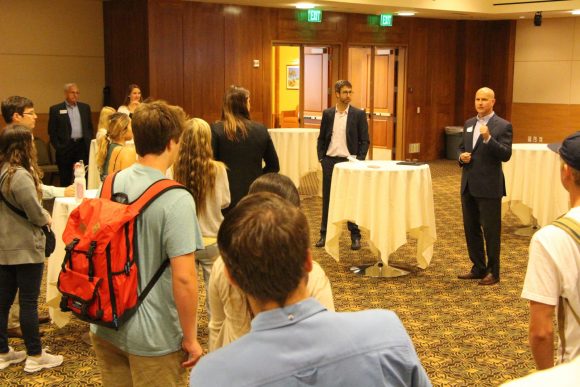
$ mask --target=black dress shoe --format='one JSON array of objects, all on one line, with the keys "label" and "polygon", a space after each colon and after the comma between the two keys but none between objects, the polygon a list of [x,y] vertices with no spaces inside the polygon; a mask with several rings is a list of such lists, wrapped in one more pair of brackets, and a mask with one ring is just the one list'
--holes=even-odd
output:
[{"label": "black dress shoe", "polygon": [[360,250],[361,246],[360,238],[354,238],[356,239],[352,239],[351,248],[351,250]]},{"label": "black dress shoe", "polygon": [[458,274],[458,279],[468,280],[475,279],[483,279],[485,276],[485,274],[481,275],[478,275],[471,272],[468,273],[459,275]]},{"label": "black dress shoe", "polygon": [[316,241],[315,247],[320,248],[325,246],[325,238],[323,235],[318,241],[317,243]]},{"label": "black dress shoe", "polygon": [[493,285],[499,283],[499,279],[494,276],[493,274],[489,273],[482,279],[477,283],[480,285]]}]

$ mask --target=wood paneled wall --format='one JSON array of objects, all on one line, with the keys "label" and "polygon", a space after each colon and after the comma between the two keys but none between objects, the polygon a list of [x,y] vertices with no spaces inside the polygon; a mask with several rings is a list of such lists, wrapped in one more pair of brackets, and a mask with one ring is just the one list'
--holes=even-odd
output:
[{"label": "wood paneled wall", "polygon": [[530,103],[513,103],[513,116],[514,136],[513,141],[523,143],[528,142],[528,136],[536,137],[538,141],[540,136],[543,143],[560,142],[566,137],[576,131],[580,130],[580,105],[572,104],[552,104]]},{"label": "wood paneled wall", "polygon": [[150,95],[149,63],[150,57],[149,51],[148,14],[147,0],[124,0],[120,2],[103,1],[103,8],[105,53],[105,82],[110,91],[109,98],[105,103],[115,108],[121,105],[125,99],[128,84],[138,84],[141,88],[142,94],[144,98]]},{"label": "wood paneled wall", "polygon": [[[378,27],[378,16],[369,15],[323,12],[323,23],[305,23],[303,11],[200,3],[177,0],[113,0],[104,2],[106,77],[115,106],[121,102],[127,84],[134,82],[141,84],[144,93],[182,106],[190,115],[200,117],[210,122],[220,118],[223,93],[228,85],[234,84],[244,86],[251,91],[252,119],[268,123],[272,113],[272,43],[300,43],[333,45],[339,48],[339,78],[347,77],[348,47],[376,45],[407,48],[407,90],[398,90],[406,94],[405,149],[411,143],[420,142],[421,152],[417,157],[425,161],[444,157],[444,126],[462,124],[466,118],[474,114],[473,95],[478,88],[485,84],[496,90],[497,112],[509,120],[512,90],[513,47],[515,36],[515,23],[511,21],[477,22],[396,17],[392,28]],[[253,67],[253,60],[259,60],[259,67]]]}]

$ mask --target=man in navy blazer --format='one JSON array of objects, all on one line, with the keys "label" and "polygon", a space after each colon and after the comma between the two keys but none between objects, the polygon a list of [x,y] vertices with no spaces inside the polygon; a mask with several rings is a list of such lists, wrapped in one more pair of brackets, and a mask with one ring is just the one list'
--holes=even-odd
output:
[{"label": "man in navy blazer", "polygon": [[[495,101],[494,91],[484,86],[475,93],[475,107],[478,115],[467,120],[464,127],[462,142],[459,147],[459,163],[462,168],[461,197],[464,227],[469,257],[473,264],[470,272],[457,276],[461,279],[479,279],[479,285],[492,285],[498,283],[500,279],[501,200],[506,193],[502,164],[511,158],[512,148],[512,124],[493,113],[493,108]],[[485,257],[487,252],[487,264]]]},{"label": "man in navy blazer", "polygon": [[58,167],[61,186],[67,186],[73,183],[73,169],[74,163],[83,160],[85,165],[88,165],[88,159],[90,144],[93,137],[93,126],[91,116],[91,109],[89,105],[84,103],[78,102],[80,92],[76,84],[70,83],[64,86],[65,101],[59,104],[50,107],[49,116],[48,128],[50,140],[56,151],[56,163]]},{"label": "man in navy blazer", "polygon": [[[323,206],[320,233],[320,239],[316,244],[316,248],[325,246],[330,193],[333,169],[335,164],[347,161],[348,155],[353,155],[360,160],[365,160],[369,145],[368,125],[366,115],[364,111],[350,105],[352,92],[352,84],[346,80],[338,80],[335,85],[335,92],[337,99],[337,103],[335,107],[324,110],[317,145],[318,158],[321,163],[323,175]],[[361,235],[358,226],[354,223],[348,221],[348,228],[351,233],[351,248],[356,251],[361,247],[360,243]]]}]

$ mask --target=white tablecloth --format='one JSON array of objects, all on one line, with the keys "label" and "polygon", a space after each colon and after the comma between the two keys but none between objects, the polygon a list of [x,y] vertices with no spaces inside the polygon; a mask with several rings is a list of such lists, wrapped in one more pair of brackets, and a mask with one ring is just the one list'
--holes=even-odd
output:
[{"label": "white tablecloth", "polygon": [[336,164],[333,173],[327,230],[326,251],[339,261],[339,238],[346,221],[352,221],[369,231],[370,245],[374,253],[378,251],[383,262],[388,265],[389,255],[407,242],[407,233],[418,240],[416,259],[419,267],[423,269],[429,265],[433,254],[433,245],[436,239],[436,231],[432,183],[429,166],[425,165],[413,166],[397,165],[397,161],[366,161],[362,162],[347,162]]},{"label": "white tablecloth", "polygon": [[87,189],[98,189],[101,183],[96,161],[97,144],[96,139],[93,139],[90,144],[89,159],[88,171],[87,182]]},{"label": "white tablecloth", "polygon": [[[62,237],[69,215],[80,203],[73,198],[69,197],[55,198],[52,215],[53,222],[52,228],[56,236],[56,248],[52,255],[48,258],[47,269],[47,284],[46,297],[49,308],[49,314],[54,323],[59,327],[66,325],[70,321],[71,314],[61,312],[59,306],[61,296],[57,288],[58,277],[65,254],[65,246]],[[97,192],[96,190],[86,190],[86,197],[95,197]]]},{"label": "white tablecloth", "polygon": [[[284,128],[282,129],[269,129],[270,134],[279,158],[280,166],[280,173],[287,175],[298,188],[302,178],[312,172],[316,172],[321,170],[316,151],[319,129],[295,128]],[[316,192],[308,192],[314,194],[319,190],[316,186]]]},{"label": "white tablecloth", "polygon": [[535,218],[538,225],[545,226],[569,210],[569,195],[560,182],[560,164],[559,155],[549,149],[546,144],[523,144],[513,144],[511,159],[502,165],[505,178],[507,195],[503,200],[504,205],[502,209],[504,214],[508,208],[525,224],[530,224],[531,216]]}]

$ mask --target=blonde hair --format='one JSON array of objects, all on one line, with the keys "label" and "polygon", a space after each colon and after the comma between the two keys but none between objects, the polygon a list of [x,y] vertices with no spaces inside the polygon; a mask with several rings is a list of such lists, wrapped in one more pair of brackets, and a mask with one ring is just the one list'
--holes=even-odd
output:
[{"label": "blonde hair", "polygon": [[223,121],[225,136],[231,141],[237,141],[237,132],[239,131],[242,137],[243,138],[247,137],[250,118],[250,115],[248,107],[248,100],[250,95],[249,91],[244,88],[232,85],[228,89],[224,97],[221,120]]},{"label": "blonde hair", "polygon": [[100,113],[98,127],[97,129],[108,129],[109,117],[117,111],[113,108],[108,106],[104,106],[101,110]]},{"label": "blonde hair", "polygon": [[123,141],[123,138],[128,129],[131,120],[128,115],[121,113],[113,113],[109,118],[107,133],[105,136],[101,136],[97,141],[98,150],[96,156],[97,167],[100,173],[107,173],[103,169],[107,156],[109,145],[114,142]]},{"label": "blonde hair", "polygon": [[178,155],[173,166],[174,172],[174,179],[184,185],[192,192],[196,205],[198,215],[202,215],[205,210],[206,198],[214,192],[218,167],[224,164],[213,159],[213,152],[211,144],[211,132],[209,124],[203,120],[198,118],[194,118],[187,121],[183,132],[180,138],[180,146]]}]

